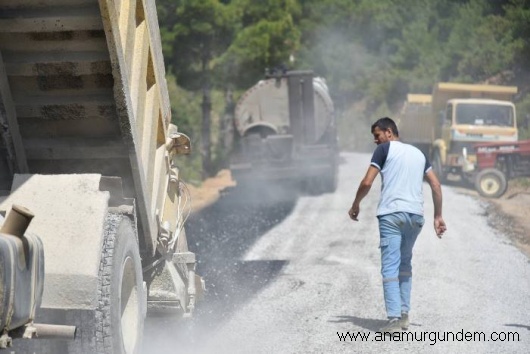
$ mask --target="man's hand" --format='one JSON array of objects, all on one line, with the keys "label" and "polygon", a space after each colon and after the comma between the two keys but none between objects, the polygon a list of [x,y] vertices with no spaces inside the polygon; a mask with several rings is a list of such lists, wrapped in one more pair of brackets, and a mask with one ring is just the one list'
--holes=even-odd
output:
[{"label": "man's hand", "polygon": [[353,204],[348,213],[351,219],[355,221],[358,221],[358,217],[360,210],[360,208],[358,204],[354,203]]},{"label": "man's hand", "polygon": [[447,229],[445,222],[441,216],[439,217],[435,217],[434,222],[434,228],[437,236],[438,236],[441,240],[442,236]]},{"label": "man's hand", "polygon": [[365,176],[361,182],[357,191],[356,196],[350,209],[348,213],[352,220],[358,221],[358,217],[360,210],[360,204],[362,200],[368,193],[371,188],[373,182],[379,172],[377,168],[371,165],[369,167]]}]

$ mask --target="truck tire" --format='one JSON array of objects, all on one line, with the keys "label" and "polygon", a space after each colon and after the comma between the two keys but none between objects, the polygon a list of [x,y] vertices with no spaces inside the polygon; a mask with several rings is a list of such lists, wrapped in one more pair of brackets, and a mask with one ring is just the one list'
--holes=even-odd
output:
[{"label": "truck tire", "polygon": [[505,175],[499,170],[494,168],[491,168],[480,171],[477,175],[475,181],[475,187],[481,196],[489,198],[498,198],[503,195],[506,191],[507,187],[507,181]]},{"label": "truck tire", "polygon": [[435,151],[433,156],[432,165],[433,170],[440,182],[441,183],[445,182],[446,178],[446,175],[443,170],[443,166],[441,158],[439,151]]},{"label": "truck tire", "polygon": [[60,323],[66,319],[66,324],[77,325],[78,329],[77,339],[64,341],[54,339],[16,340],[13,349],[15,353],[29,353],[52,354],[62,353],[77,354],[119,354],[140,353],[141,349],[146,308],[146,297],[143,285],[142,269],[136,232],[130,219],[122,214],[115,214],[109,213],[106,218],[103,239],[102,254],[99,266],[99,273],[97,297],[97,308],[93,311],[77,311],[55,314],[51,311],[39,320],[45,323],[48,321]]},{"label": "truck tire", "polygon": [[141,352],[144,323],[146,312],[146,296],[143,285],[142,269],[136,232],[131,221],[128,217],[118,214],[109,214],[105,231],[103,249],[99,272],[99,303],[96,313],[96,353],[129,354]]}]

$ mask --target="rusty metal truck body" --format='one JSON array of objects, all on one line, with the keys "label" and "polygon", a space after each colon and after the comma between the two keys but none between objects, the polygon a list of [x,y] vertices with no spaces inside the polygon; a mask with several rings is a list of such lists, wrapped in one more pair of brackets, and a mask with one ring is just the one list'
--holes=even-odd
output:
[{"label": "rusty metal truck body", "polygon": [[333,105],[326,83],[322,78],[314,77],[312,71],[290,71],[273,75],[259,82],[243,94],[237,103],[235,111],[236,145],[230,164],[232,175],[238,184],[259,184],[265,191],[271,183],[285,183],[304,184],[313,192],[333,192],[337,186],[338,154],[337,137]]},{"label": "rusty metal truck body", "polygon": [[3,0],[0,5],[0,121],[2,129],[0,143],[0,211],[6,212],[15,204],[21,204],[36,214],[27,231],[40,236],[43,242],[46,267],[42,303],[37,315],[59,324],[77,326],[79,330],[76,341],[63,342],[48,352],[103,353],[138,353],[141,347],[144,319],[148,310],[184,316],[191,314],[203,284],[195,272],[195,255],[189,251],[183,226],[189,207],[185,185],[181,182],[173,157],[189,151],[189,139],[172,125],[155,3],[149,0]]}]

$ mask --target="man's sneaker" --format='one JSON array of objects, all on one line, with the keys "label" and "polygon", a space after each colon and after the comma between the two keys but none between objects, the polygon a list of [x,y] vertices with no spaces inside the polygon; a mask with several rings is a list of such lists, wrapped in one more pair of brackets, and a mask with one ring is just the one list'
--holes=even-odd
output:
[{"label": "man's sneaker", "polygon": [[382,327],[379,331],[383,333],[388,333],[393,334],[391,333],[401,332],[401,326],[400,319],[398,318],[392,318],[390,319],[389,319],[386,325]]},{"label": "man's sneaker", "polygon": [[401,316],[400,325],[401,323],[401,329],[404,330],[408,330],[409,324],[409,317],[408,313],[402,313]]}]

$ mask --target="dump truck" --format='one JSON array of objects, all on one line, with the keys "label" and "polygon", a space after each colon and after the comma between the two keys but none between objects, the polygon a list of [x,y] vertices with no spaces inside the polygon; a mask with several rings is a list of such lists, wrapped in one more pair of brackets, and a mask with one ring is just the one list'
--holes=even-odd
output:
[{"label": "dump truck", "polygon": [[266,190],[272,183],[295,186],[306,189],[313,193],[333,192],[337,188],[338,154],[338,147],[333,104],[324,78],[314,77],[313,71],[282,71],[272,73],[242,94],[236,105],[234,123],[237,134],[235,139],[236,145],[231,156],[230,170],[238,186],[257,184]]},{"label": "dump truck", "polygon": [[458,175],[466,180],[474,182],[476,157],[474,153],[474,144],[485,142],[509,142],[518,140],[518,134],[516,118],[516,110],[512,101],[517,91],[517,87],[509,86],[448,83],[439,83],[433,88],[432,101],[432,117],[434,129],[434,140],[431,153],[431,159],[433,168],[440,180],[444,181],[449,173]]},{"label": "dump truck", "polygon": [[[137,353],[141,351],[144,322],[147,312],[168,314],[179,317],[191,316],[204,287],[202,279],[195,274],[196,256],[188,248],[184,224],[190,209],[189,193],[179,174],[176,157],[190,152],[190,139],[172,123],[155,2],[150,0],[3,0],[0,4],[0,121],[2,129],[0,143],[0,215],[7,217],[15,210],[27,210],[32,220],[14,236],[10,228],[2,228],[1,237],[16,237],[25,241],[36,236],[42,241],[43,251],[34,256],[45,264],[42,295],[38,300],[40,282],[24,282],[39,308],[18,317],[17,326],[32,329],[34,323],[57,324],[76,328],[77,339],[68,341],[15,341],[15,345],[36,345],[38,353]],[[19,311],[20,303],[15,300],[14,304],[3,303],[1,311],[11,317]],[[8,318],[2,322],[2,334],[10,333],[13,322]],[[27,331],[27,337],[39,337],[39,331]],[[10,284],[0,284],[8,292]],[[30,352],[29,348],[16,352]]]},{"label": "dump truck", "polygon": [[404,103],[397,122],[398,130],[402,141],[413,145],[419,148],[426,156],[430,156],[430,153],[434,139],[434,131],[431,117],[432,105],[432,95],[422,94],[408,94],[407,99]]}]

